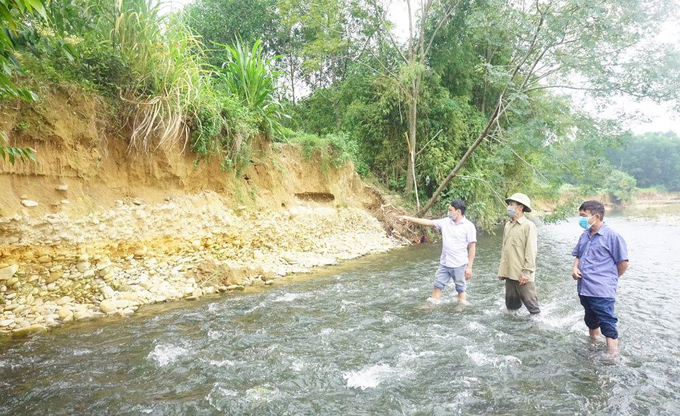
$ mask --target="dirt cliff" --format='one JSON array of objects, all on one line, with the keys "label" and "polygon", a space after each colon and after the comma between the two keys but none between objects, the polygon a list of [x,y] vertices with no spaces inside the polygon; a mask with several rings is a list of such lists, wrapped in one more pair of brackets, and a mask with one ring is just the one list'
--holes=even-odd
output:
[{"label": "dirt cliff", "polygon": [[396,210],[384,194],[362,182],[351,166],[322,168],[318,155],[305,159],[296,145],[273,143],[260,136],[251,140],[251,161],[241,170],[222,171],[219,158],[201,162],[181,144],[146,154],[128,152],[128,131],[106,100],[75,88],[55,87],[36,103],[17,102],[4,105],[0,112],[0,126],[13,146],[30,146],[36,150],[37,163],[0,164],[0,331],[18,334],[34,332],[69,321],[113,314],[128,315],[145,303],[196,297],[225,290],[239,290],[252,284],[273,284],[275,277],[398,246],[401,237],[392,232]]}]

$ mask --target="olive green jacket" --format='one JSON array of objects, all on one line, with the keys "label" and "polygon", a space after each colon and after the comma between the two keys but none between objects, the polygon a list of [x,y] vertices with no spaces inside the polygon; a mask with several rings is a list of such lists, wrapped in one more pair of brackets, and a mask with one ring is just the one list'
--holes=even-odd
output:
[{"label": "olive green jacket", "polygon": [[523,216],[516,221],[508,221],[505,226],[504,230],[501,256],[501,260],[498,272],[498,276],[507,278],[518,281],[521,275],[526,275],[533,283],[536,266],[537,244],[537,229],[533,222]]}]

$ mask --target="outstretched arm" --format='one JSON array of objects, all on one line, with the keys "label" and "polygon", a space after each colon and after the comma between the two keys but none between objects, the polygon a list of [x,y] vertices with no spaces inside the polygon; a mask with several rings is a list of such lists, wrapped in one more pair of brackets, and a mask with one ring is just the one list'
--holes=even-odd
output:
[{"label": "outstretched arm", "polygon": [[434,221],[428,219],[412,217],[408,216],[400,216],[399,215],[398,220],[402,222],[412,222],[420,225],[432,227],[436,227]]}]

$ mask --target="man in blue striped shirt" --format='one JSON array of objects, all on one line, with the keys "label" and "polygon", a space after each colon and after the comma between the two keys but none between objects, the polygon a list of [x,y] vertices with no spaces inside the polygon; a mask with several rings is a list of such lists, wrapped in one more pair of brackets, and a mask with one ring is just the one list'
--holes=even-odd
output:
[{"label": "man in blue striped shirt", "polygon": [[604,205],[597,201],[590,200],[583,203],[579,208],[579,225],[585,229],[571,255],[575,256],[573,267],[572,276],[577,282],[577,288],[580,300],[585,312],[584,320],[589,329],[591,339],[597,340],[601,334],[605,336],[609,353],[615,355],[618,350],[618,332],[616,326],[618,320],[614,314],[614,307],[618,278],[624,274],[628,266],[628,256],[626,243],[622,237],[610,228],[603,222],[605,211]]}]

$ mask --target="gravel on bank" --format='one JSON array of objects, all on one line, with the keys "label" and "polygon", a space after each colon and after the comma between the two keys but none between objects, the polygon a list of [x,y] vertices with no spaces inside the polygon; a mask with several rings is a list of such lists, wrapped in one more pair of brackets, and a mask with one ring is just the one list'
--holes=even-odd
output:
[{"label": "gravel on bank", "polygon": [[20,216],[0,220],[0,332],[17,336],[40,332],[68,322],[111,316],[130,316],[142,305],[184,299],[196,299],[204,295],[233,290],[242,290],[249,286],[273,284],[277,278],[292,273],[306,273],[316,267],[329,265],[371,253],[388,251],[405,243],[388,236],[379,222],[363,209],[352,207],[336,207],[302,201],[295,206],[269,210],[252,210],[246,207],[230,209],[219,195],[208,191],[198,195],[169,198],[162,204],[148,205],[139,200],[117,201],[114,209],[101,211],[74,220],[60,214],[48,214],[38,220]]}]

